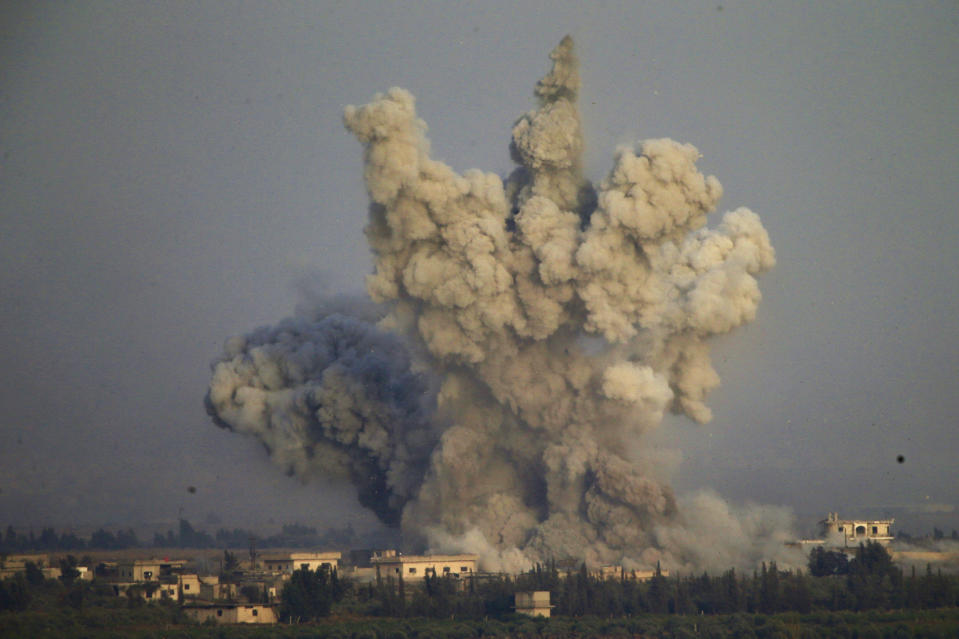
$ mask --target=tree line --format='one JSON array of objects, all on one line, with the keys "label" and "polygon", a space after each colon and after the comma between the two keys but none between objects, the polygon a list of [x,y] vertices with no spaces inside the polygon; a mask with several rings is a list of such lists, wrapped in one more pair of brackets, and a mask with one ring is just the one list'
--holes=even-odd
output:
[{"label": "tree line", "polygon": [[19,533],[10,525],[0,537],[0,554],[40,551],[115,550],[150,546],[160,548],[240,548],[248,546],[253,539],[259,548],[292,548],[347,547],[356,536],[351,526],[329,529],[319,533],[316,528],[294,523],[283,525],[280,532],[267,536],[260,536],[249,530],[238,528],[230,530],[222,528],[212,534],[194,527],[188,519],[180,518],[177,529],[155,533],[151,543],[142,542],[131,528],[111,531],[101,527],[91,534],[90,538],[84,538],[71,531],[58,532],[52,527],[44,527],[37,535],[33,530]]},{"label": "tree line", "polygon": [[111,531],[101,528],[92,533],[89,539],[80,538],[73,532],[57,533],[53,527],[44,527],[37,536],[32,530],[27,533],[18,533],[9,525],[0,539],[0,554],[34,551],[68,551],[88,549],[116,550],[141,546],[136,534],[132,529]]}]

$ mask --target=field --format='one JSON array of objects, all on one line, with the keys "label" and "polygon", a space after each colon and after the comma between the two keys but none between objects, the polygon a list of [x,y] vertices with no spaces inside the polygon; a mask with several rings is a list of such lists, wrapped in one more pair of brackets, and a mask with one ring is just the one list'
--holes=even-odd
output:
[{"label": "field", "polygon": [[959,637],[959,608],[920,611],[887,611],[761,615],[668,616],[654,615],[617,619],[555,617],[548,620],[512,616],[499,620],[446,620],[371,618],[334,618],[311,624],[264,626],[225,626],[188,624],[173,606],[151,605],[132,609],[93,609],[81,611],[66,609],[0,614],[0,637],[50,639],[88,638],[185,639],[199,638],[370,639],[421,639],[499,637],[539,639],[593,637],[619,637],[668,638],[711,637],[812,639],[819,637],[864,638]]}]

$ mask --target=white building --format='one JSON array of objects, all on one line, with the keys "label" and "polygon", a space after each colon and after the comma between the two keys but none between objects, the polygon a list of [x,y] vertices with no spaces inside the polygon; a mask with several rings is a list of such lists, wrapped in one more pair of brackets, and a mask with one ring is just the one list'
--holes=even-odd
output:
[{"label": "white building", "polygon": [[403,555],[387,552],[370,559],[379,580],[391,576],[397,579],[401,576],[405,580],[423,580],[427,575],[436,576],[464,577],[476,572],[478,555],[472,554],[450,555]]},{"label": "white building", "polygon": [[837,513],[829,513],[826,519],[820,521],[820,533],[827,543],[833,540],[841,540],[843,546],[856,546],[861,543],[872,542],[887,544],[895,538],[890,533],[890,526],[894,523],[894,519],[875,520],[857,519],[840,519]]}]

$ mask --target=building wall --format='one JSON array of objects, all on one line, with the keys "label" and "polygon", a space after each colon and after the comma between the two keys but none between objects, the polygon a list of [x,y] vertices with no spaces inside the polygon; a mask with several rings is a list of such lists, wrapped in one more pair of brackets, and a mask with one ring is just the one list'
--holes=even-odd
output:
[{"label": "building wall", "polygon": [[145,582],[158,581],[161,575],[171,574],[175,571],[182,569],[186,562],[185,560],[166,561],[156,560],[135,560],[129,561],[117,562],[117,577],[122,581]]},{"label": "building wall", "polygon": [[201,584],[199,577],[194,574],[178,575],[178,584],[180,592],[182,598],[196,598],[200,596]]},{"label": "building wall", "polygon": [[262,623],[271,624],[276,623],[277,619],[274,607],[258,604],[248,604],[250,605],[214,606],[188,606],[183,608],[184,612],[193,619],[201,623],[211,619],[217,623],[229,624],[244,623]]},{"label": "building wall", "polygon": [[138,561],[122,562],[118,563],[118,577],[124,581],[140,582],[151,581],[158,581],[160,570],[160,563],[149,563]]},{"label": "building wall", "polygon": [[882,520],[864,520],[856,519],[850,520],[840,519],[837,513],[829,513],[826,519],[820,522],[822,537],[841,537],[848,543],[856,544],[867,541],[876,541],[882,543],[887,543],[893,539],[890,533],[890,526],[894,523],[894,519]]},{"label": "building wall", "polygon": [[131,598],[138,598],[150,601],[160,601],[166,599],[171,599],[176,600],[178,588],[176,584],[161,584],[157,582],[144,582],[125,583],[114,583],[113,588],[116,595]]},{"label": "building wall", "polygon": [[236,623],[267,623],[271,624],[276,623],[277,619],[275,609],[269,606],[252,604],[250,605],[236,606]]},{"label": "building wall", "polygon": [[515,609],[517,613],[532,616],[541,616],[549,618],[551,613],[550,596],[550,591],[520,591],[515,593],[514,599],[515,603]]},{"label": "building wall", "polygon": [[236,598],[237,593],[236,584],[226,583],[221,584],[217,581],[216,583],[209,583],[201,582],[200,587],[200,598],[207,601],[213,601]]},{"label": "building wall", "polygon": [[456,577],[465,576],[476,572],[476,565],[478,557],[474,555],[435,555],[431,556],[408,556],[378,557],[373,559],[373,563],[376,570],[377,577],[384,578],[391,576],[397,579],[401,574],[404,580],[423,580],[428,573],[437,576],[451,575]]},{"label": "building wall", "polygon": [[337,552],[327,552],[325,553],[291,553],[281,556],[272,556],[263,558],[263,565],[265,569],[270,571],[291,573],[296,570],[305,568],[314,571],[325,565],[331,569],[337,568],[341,554]]}]

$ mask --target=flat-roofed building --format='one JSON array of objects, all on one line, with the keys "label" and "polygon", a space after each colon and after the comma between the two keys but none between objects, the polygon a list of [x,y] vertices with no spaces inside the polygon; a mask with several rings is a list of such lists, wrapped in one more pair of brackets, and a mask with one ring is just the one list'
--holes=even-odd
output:
[{"label": "flat-roofed building", "polygon": [[237,595],[237,585],[233,583],[221,583],[218,576],[214,575],[199,576],[199,586],[200,592],[199,599],[211,602],[221,600],[235,599]]},{"label": "flat-roofed building", "polygon": [[217,623],[229,624],[250,623],[261,623],[272,624],[277,622],[277,616],[275,608],[271,605],[265,604],[189,604],[182,607],[185,614],[200,623],[211,620]]},{"label": "flat-roofed building", "polygon": [[182,571],[187,562],[186,560],[147,559],[137,559],[117,562],[117,580],[123,582],[144,582],[159,581],[162,576],[174,575]]},{"label": "flat-roofed building", "polygon": [[895,538],[890,534],[890,526],[894,523],[894,519],[873,520],[861,519],[840,519],[837,513],[829,513],[826,519],[820,521],[820,534],[828,542],[832,540],[841,540],[843,546],[854,545],[871,541],[886,545]]},{"label": "flat-roofed building", "polygon": [[540,616],[549,618],[551,614],[550,591],[519,591],[514,594],[515,609],[517,613],[532,616]]},{"label": "flat-roofed building", "polygon": [[291,574],[296,570],[305,569],[315,571],[326,565],[330,570],[338,568],[341,552],[298,552],[266,555],[262,559],[263,566],[267,571]]},{"label": "flat-roofed building", "polygon": [[195,599],[200,597],[201,584],[200,577],[195,574],[182,574],[177,576],[179,593],[181,600],[187,598]]},{"label": "flat-roofed building", "polygon": [[38,568],[42,570],[50,564],[50,559],[49,555],[43,554],[11,554],[4,557],[0,556],[0,579],[11,577],[19,573],[25,573],[27,563],[32,563]]},{"label": "flat-roofed building", "polygon": [[115,595],[133,599],[139,598],[149,601],[176,600],[178,589],[176,583],[165,583],[154,581],[140,581],[142,582],[120,583],[111,584]]},{"label": "flat-roofed building", "polygon": [[371,559],[371,563],[375,569],[377,578],[385,578],[389,576],[397,579],[401,575],[404,580],[423,580],[427,575],[436,576],[464,577],[476,572],[478,555],[472,554],[444,555],[405,555],[384,553]]}]

